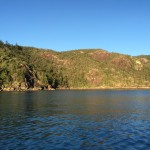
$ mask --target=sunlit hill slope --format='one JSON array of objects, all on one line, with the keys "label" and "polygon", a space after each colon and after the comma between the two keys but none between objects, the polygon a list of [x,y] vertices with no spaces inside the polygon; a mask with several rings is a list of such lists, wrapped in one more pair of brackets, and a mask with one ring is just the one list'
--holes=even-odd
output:
[{"label": "sunlit hill slope", "polygon": [[134,57],[132,56],[115,53],[111,53],[107,51],[100,49],[89,49],[75,50],[63,52],[58,52],[51,50],[40,49],[31,47],[25,47],[17,45],[13,45],[1,41],[0,44],[0,90],[8,90],[6,91],[15,90],[40,89],[63,88],[125,88],[150,87],[150,56],[138,56]]}]

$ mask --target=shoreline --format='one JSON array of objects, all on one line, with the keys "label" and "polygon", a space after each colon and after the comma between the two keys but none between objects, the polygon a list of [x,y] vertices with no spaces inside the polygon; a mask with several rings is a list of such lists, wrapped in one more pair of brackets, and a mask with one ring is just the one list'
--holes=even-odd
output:
[{"label": "shoreline", "polygon": [[36,89],[32,88],[34,89],[27,89],[13,90],[3,89],[5,90],[0,90],[0,92],[28,92],[32,91],[30,92],[34,91],[32,92],[37,91],[46,91],[61,90],[82,90],[80,91],[85,90],[150,90],[150,87],[92,87],[90,88],[64,88],[50,89],[43,89],[45,90],[38,89],[34,88]]},{"label": "shoreline", "polygon": [[139,89],[143,90],[141,89],[146,89],[150,90],[150,87],[98,87],[94,88],[59,88],[55,90],[133,90],[131,89],[136,90],[141,90]]}]

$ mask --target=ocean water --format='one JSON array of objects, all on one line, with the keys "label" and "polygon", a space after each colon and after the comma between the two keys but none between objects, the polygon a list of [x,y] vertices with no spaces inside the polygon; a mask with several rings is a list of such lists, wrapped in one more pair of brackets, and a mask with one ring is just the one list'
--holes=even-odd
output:
[{"label": "ocean water", "polygon": [[91,150],[94,149],[98,150],[101,149],[119,150],[126,149],[130,150],[141,149],[141,150],[150,149],[150,90],[57,90],[53,91],[20,92],[0,92],[0,150],[9,150],[30,149],[34,150],[48,149],[46,150],[52,149],[56,150],[59,149],[70,150],[87,149]]}]

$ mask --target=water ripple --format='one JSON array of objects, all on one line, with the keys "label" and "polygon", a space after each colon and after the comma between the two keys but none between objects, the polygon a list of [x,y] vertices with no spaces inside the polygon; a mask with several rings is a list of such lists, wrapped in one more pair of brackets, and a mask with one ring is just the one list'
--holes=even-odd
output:
[{"label": "water ripple", "polygon": [[149,149],[150,145],[149,139],[150,135],[150,119],[149,115],[150,111],[150,101],[146,96],[146,100],[143,98],[142,100],[136,99],[131,100],[131,96],[127,100],[127,95],[125,96],[126,100],[120,100],[115,94],[115,99],[111,99],[106,96],[105,101],[102,99],[98,99],[101,95],[91,101],[91,99],[82,99],[84,98],[74,100],[73,97],[65,100],[66,96],[64,97],[61,96],[62,99],[54,99],[55,97],[53,94],[53,99],[49,99],[43,100],[43,94],[41,100],[30,101],[19,99],[21,100],[17,100],[16,105],[12,105],[13,107],[10,106],[11,101],[7,101],[7,99],[1,103],[0,108],[0,150],[11,149],[19,150],[26,149],[38,150],[45,149],[55,149],[53,150],[62,149],[72,150],[84,149],[88,150],[95,149],[97,150],[102,149],[120,150],[124,149],[137,150]]}]

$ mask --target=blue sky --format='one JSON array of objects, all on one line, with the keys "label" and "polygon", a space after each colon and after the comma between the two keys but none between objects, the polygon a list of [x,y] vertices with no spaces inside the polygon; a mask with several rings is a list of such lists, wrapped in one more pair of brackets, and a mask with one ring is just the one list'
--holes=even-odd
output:
[{"label": "blue sky", "polygon": [[14,44],[18,43],[19,45],[39,47],[40,48],[44,48],[53,49],[58,51],[62,51],[75,49],[94,48],[100,48],[105,49],[111,52],[116,52],[133,55],[145,54],[150,55],[150,0],[0,0],[0,40],[7,41],[10,43]]}]

